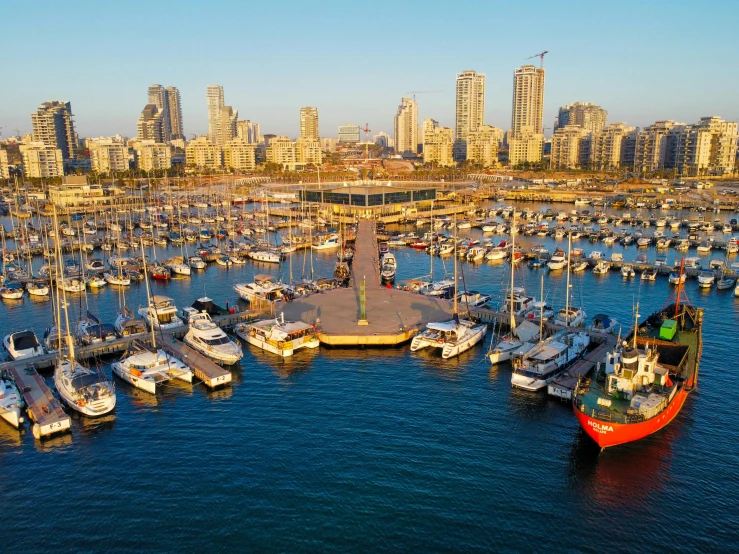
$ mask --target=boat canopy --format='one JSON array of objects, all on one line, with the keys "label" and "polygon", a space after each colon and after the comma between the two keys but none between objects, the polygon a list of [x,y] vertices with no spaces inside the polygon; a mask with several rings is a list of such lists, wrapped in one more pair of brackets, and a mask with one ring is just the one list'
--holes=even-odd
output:
[{"label": "boat canopy", "polygon": [[568,347],[563,343],[554,341],[548,344],[532,355],[531,358],[540,361],[547,361],[555,358]]},{"label": "boat canopy", "polygon": [[450,321],[440,322],[432,322],[427,324],[427,328],[434,330],[445,332],[449,332],[456,331],[458,327],[458,325],[455,321],[451,320]]},{"label": "boat canopy", "polygon": [[525,320],[521,324],[516,327],[514,333],[522,342],[529,342],[535,338],[539,333],[539,327],[531,321]]},{"label": "boat canopy", "polygon": [[226,313],[226,310],[215,304],[211,298],[205,297],[201,297],[192,304],[192,308],[200,312],[206,312],[208,315],[213,316],[220,315]]},{"label": "boat canopy", "polygon": [[33,331],[28,330],[15,333],[11,336],[14,348],[17,350],[36,349],[39,345],[38,341]]},{"label": "boat canopy", "polygon": [[155,295],[151,297],[151,303],[158,307],[165,307],[173,304],[173,299],[162,295]]},{"label": "boat canopy", "polygon": [[276,278],[274,276],[265,274],[258,274],[253,277],[255,278],[254,279],[255,283],[260,284],[260,285],[272,282],[275,282]]}]

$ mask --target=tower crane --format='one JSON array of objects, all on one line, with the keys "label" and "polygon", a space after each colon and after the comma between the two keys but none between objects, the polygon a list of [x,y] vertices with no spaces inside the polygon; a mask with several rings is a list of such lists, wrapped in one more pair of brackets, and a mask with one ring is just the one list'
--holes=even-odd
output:
[{"label": "tower crane", "polygon": [[419,91],[409,91],[404,94],[412,94],[413,96],[413,100],[415,103],[416,99],[416,95],[418,94],[435,93],[446,92],[443,90],[423,90]]},{"label": "tower crane", "polygon": [[365,135],[366,158],[368,161],[369,159],[369,155],[368,150],[369,142],[368,135],[371,131],[368,125],[368,123],[366,123],[364,128],[360,127],[359,129],[360,131],[364,131]]},{"label": "tower crane", "polygon": [[533,55],[525,59],[532,59],[538,57],[540,58],[540,68],[543,69],[543,63],[545,55],[549,53],[549,51],[543,51],[543,52]]}]

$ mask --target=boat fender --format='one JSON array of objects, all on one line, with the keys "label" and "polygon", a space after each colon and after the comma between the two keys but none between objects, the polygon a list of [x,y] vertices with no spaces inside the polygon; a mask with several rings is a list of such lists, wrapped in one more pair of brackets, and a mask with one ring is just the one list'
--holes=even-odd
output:
[{"label": "boat fender", "polygon": [[87,404],[86,403],[85,399],[81,399],[79,400],[78,400],[77,404],[79,407],[83,407]]},{"label": "boat fender", "polygon": [[50,415],[50,410],[48,406],[44,404],[41,408],[43,413],[48,415],[49,413]]}]

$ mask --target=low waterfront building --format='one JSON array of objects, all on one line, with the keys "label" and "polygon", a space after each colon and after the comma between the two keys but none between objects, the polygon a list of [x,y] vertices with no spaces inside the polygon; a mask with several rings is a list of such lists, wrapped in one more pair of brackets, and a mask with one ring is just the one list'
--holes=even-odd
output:
[{"label": "low waterfront building", "polygon": [[122,172],[129,169],[129,160],[128,149],[123,143],[110,138],[87,141],[87,147],[90,153],[91,169],[102,174],[109,174],[115,172]]},{"label": "low waterfront building", "polygon": [[454,156],[454,144],[453,129],[446,127],[439,127],[437,126],[425,133],[424,138],[424,149],[423,156],[424,164],[432,164],[441,167],[449,167],[455,165]]},{"label": "low waterfront building", "polygon": [[223,148],[224,165],[227,170],[242,171],[253,171],[256,167],[256,145],[247,143],[240,140],[231,140]]},{"label": "low waterfront building", "polygon": [[134,151],[135,151],[136,167],[140,170],[146,171],[171,169],[172,165],[172,148],[166,144],[156,143],[153,141],[138,141],[135,146]]},{"label": "low waterfront building", "polygon": [[49,186],[49,201],[53,204],[60,207],[92,207],[112,204],[117,200],[125,199],[125,192],[115,187],[104,188],[100,183],[89,183],[86,176],[65,176],[60,184]]},{"label": "low waterfront building", "polygon": [[221,170],[223,166],[223,152],[221,147],[208,141],[207,137],[200,137],[188,143],[186,147],[186,162],[187,166],[204,170]]},{"label": "low waterfront building", "polygon": [[64,176],[64,162],[62,150],[53,146],[49,146],[39,142],[30,142],[32,143],[20,145],[20,151],[22,159],[23,171],[25,177],[32,178],[51,178]]}]

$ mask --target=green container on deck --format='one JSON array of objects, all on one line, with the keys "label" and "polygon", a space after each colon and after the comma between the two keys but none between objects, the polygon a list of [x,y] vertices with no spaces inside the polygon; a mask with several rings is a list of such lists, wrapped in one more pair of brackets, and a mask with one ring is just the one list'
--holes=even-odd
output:
[{"label": "green container on deck", "polygon": [[672,341],[677,331],[677,321],[670,319],[665,321],[664,321],[660,329],[660,333],[659,338],[662,340]]}]

